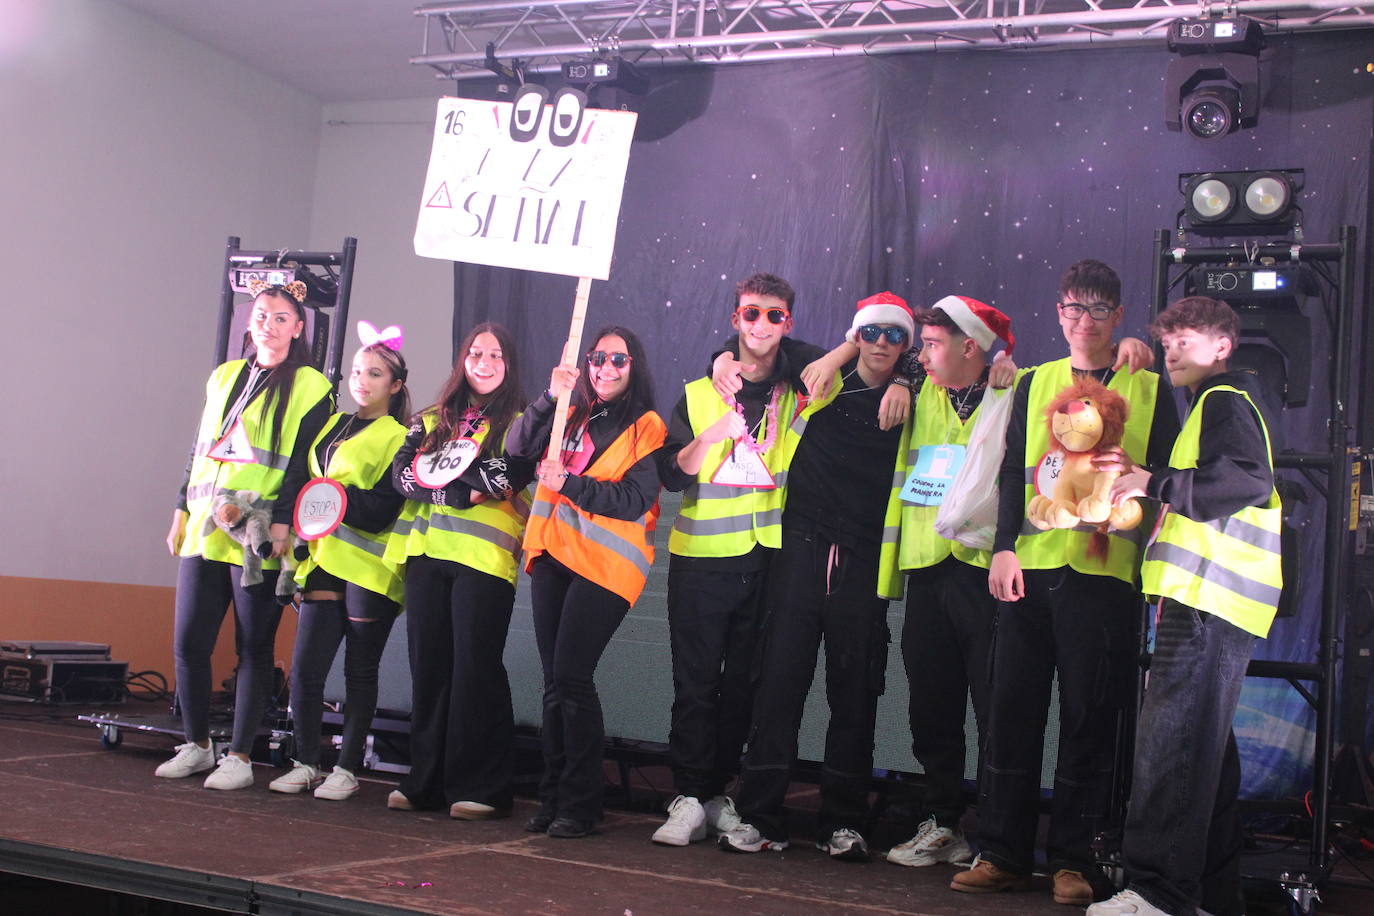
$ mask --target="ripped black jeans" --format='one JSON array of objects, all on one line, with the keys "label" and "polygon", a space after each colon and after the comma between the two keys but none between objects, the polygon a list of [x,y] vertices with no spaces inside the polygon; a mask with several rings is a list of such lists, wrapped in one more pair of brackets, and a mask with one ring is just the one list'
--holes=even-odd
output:
[{"label": "ripped black jeans", "polygon": [[784,804],[792,765],[798,754],[798,737],[806,698],[813,680],[819,646],[824,640],[826,689],[829,712],[820,787],[822,803],[818,823],[818,840],[842,826],[860,830],[868,815],[868,795],[871,783],[877,701],[883,690],[890,635],[887,619],[888,600],[874,596],[877,580],[877,545],[868,557],[837,547],[818,535],[784,530],[781,548],[770,565],[765,603],[764,646],[737,808],[743,819],[771,840],[787,839]]},{"label": "ripped black jeans", "polygon": [[1016,602],[999,602],[988,734],[978,811],[978,831],[982,857],[1005,870],[1025,874],[1032,870],[1038,821],[1041,764],[1053,679],[1058,676],[1059,712],[1057,755],[1046,857],[1050,872],[1063,868],[1087,872],[1093,861],[1091,845],[1095,833],[1106,827],[1119,717],[1131,705],[1136,676],[1141,600],[1132,585],[1106,575],[1087,575],[1065,567],[1054,570],[1024,570],[1025,597]]}]

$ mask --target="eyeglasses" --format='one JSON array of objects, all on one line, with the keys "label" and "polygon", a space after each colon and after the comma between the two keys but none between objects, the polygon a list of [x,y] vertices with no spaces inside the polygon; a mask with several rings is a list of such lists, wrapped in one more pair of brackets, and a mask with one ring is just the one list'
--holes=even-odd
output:
[{"label": "eyeglasses", "polygon": [[600,350],[587,352],[586,357],[589,364],[595,367],[601,367],[609,360],[612,366],[617,369],[623,369],[632,362],[632,357],[623,352],[607,352]]},{"label": "eyeglasses", "polygon": [[774,325],[780,325],[789,318],[789,313],[786,309],[778,308],[770,308],[765,311],[753,306],[737,308],[737,313],[745,322],[753,322],[758,320],[761,314],[765,314],[769,322]]},{"label": "eyeglasses", "polygon": [[1064,317],[1071,319],[1080,319],[1086,312],[1093,320],[1100,321],[1106,320],[1120,307],[1098,304],[1086,305],[1075,302],[1059,303],[1058,308]]},{"label": "eyeglasses", "polygon": [[880,336],[886,338],[889,343],[895,346],[902,346],[907,342],[908,336],[907,332],[904,328],[897,326],[882,327],[877,325],[863,325],[858,330],[858,335],[866,343],[876,343]]}]

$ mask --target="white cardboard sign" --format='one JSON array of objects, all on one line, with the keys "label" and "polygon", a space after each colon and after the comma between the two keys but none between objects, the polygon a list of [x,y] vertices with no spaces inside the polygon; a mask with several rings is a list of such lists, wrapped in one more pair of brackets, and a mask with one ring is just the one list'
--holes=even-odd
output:
[{"label": "white cardboard sign", "polygon": [[564,104],[524,107],[513,130],[514,103],[445,97],[438,104],[431,156],[422,194],[414,242],[415,252],[422,256],[604,280],[608,278],[627,163],[637,115],[633,112],[577,108],[578,121]]}]

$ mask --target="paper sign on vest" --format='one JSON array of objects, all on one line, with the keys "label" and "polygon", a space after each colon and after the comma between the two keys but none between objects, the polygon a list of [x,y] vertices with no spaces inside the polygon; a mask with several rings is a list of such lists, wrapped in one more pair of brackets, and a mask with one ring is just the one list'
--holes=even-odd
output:
[{"label": "paper sign on vest", "polygon": [[236,419],[232,427],[223,437],[213,444],[207,453],[207,457],[226,463],[256,463],[256,458],[240,418]]},{"label": "paper sign on vest", "polygon": [[747,446],[735,446],[726,456],[712,477],[710,482],[718,485],[764,489],[772,489],[776,487],[775,479],[766,466],[759,452]]},{"label": "paper sign on vest", "polygon": [[1062,450],[1056,449],[1045,454],[1037,465],[1034,477],[1034,485],[1037,494],[1049,497],[1053,495],[1053,488],[1065,464],[1066,456]]},{"label": "paper sign on vest", "polygon": [[470,465],[480,451],[480,444],[470,437],[460,437],[451,440],[433,452],[417,454],[412,464],[412,470],[418,484],[429,489],[440,489],[458,478]]},{"label": "paper sign on vest", "polygon": [[294,509],[294,528],[301,540],[312,541],[324,537],[334,532],[342,521],[347,505],[347,498],[345,488],[336,481],[325,477],[317,477],[308,482],[299,492]]},{"label": "paper sign on vest", "polygon": [[938,506],[942,504],[946,494],[963,464],[966,456],[966,447],[958,444],[940,444],[921,447],[918,451],[916,462],[901,491],[900,498],[904,501],[919,506]]}]

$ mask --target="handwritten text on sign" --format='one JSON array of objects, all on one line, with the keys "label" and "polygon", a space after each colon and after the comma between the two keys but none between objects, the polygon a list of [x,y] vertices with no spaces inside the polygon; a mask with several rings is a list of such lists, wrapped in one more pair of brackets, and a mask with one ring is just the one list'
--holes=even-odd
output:
[{"label": "handwritten text on sign", "polygon": [[556,116],[551,106],[545,106],[538,128],[527,140],[516,141],[511,134],[512,103],[446,97],[439,101],[432,152],[421,200],[414,251],[422,256],[606,280],[609,271],[625,174],[637,114],[633,112],[585,109],[574,140],[555,144],[550,131]]}]

